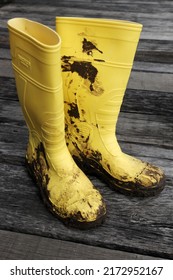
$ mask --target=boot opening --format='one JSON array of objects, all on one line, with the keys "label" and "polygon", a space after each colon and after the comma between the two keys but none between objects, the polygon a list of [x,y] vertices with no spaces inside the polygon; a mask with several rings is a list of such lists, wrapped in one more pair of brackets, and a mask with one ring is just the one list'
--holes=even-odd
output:
[{"label": "boot opening", "polygon": [[54,46],[60,43],[60,39],[57,33],[51,29],[39,23],[23,18],[14,18],[8,21],[8,23],[9,27],[16,30],[17,31],[26,35],[32,39],[37,41],[41,43],[42,44],[49,46]]}]

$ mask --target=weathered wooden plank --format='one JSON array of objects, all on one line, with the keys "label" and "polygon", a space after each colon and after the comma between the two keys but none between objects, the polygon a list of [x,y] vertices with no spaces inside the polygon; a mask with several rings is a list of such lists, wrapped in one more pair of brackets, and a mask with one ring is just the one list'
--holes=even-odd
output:
[{"label": "weathered wooden plank", "polygon": [[[173,184],[173,178],[172,174],[173,166],[173,162],[172,143],[167,143],[165,139],[159,142],[156,138],[156,141],[153,137],[151,142],[149,135],[145,141],[145,136],[135,137],[135,132],[131,135],[123,134],[118,134],[119,143],[123,151],[127,153],[157,165],[164,169],[169,185]],[[1,125],[0,130],[1,139],[0,140],[0,163],[13,164],[20,165],[24,166],[24,160],[28,138],[28,132],[26,127],[19,127],[18,125],[10,124],[12,125],[4,124],[6,125]],[[162,145],[159,143],[163,141]]]},{"label": "weathered wooden plank", "polygon": [[[150,68],[156,70],[156,72],[162,72],[162,67],[163,69],[167,68],[166,72],[172,73],[172,69],[169,65],[173,63],[172,45],[172,41],[158,40],[146,40],[140,39],[136,54],[135,59],[138,63],[138,67],[143,68],[143,63],[145,63],[145,69],[150,70]],[[9,35],[6,28],[4,29],[0,28],[1,35],[1,42],[2,40],[0,51],[0,59],[4,59],[11,60],[11,58],[9,48]],[[165,67],[161,65],[162,64],[166,64]],[[147,62],[152,62],[149,64],[145,62]],[[159,69],[160,71],[157,70]]]},{"label": "weathered wooden plank", "polygon": [[1,164],[1,185],[0,208],[0,221],[1,219],[0,229],[20,232],[44,236],[62,240],[119,250],[158,257],[167,258],[173,258],[173,210],[171,186],[167,186],[163,192],[158,197],[144,198],[138,198],[126,197],[112,191],[103,183],[93,177],[89,177],[95,185],[101,192],[106,202],[108,213],[105,223],[100,227],[86,231],[82,231],[75,229],[67,228],[52,215],[44,206],[41,200],[37,189],[23,167],[11,164]]},{"label": "weathered wooden plank", "polygon": [[15,85],[15,81],[14,78],[12,78],[4,77],[0,76],[0,86],[1,88],[0,99],[12,100],[16,100],[17,101],[18,99]]},{"label": "weathered wooden plank", "polygon": [[154,62],[155,63],[144,61],[139,61],[135,60],[133,66],[133,71],[144,72],[156,73],[173,74],[173,69],[169,63],[168,64],[164,63]]},{"label": "weathered wooden plank", "polygon": [[21,4],[17,3],[5,6],[6,7],[1,8],[0,14],[0,18],[4,18],[0,21],[0,25],[5,28],[6,22],[10,17],[16,17],[22,15],[26,17],[40,21],[53,27],[55,26],[54,20],[56,15],[63,16],[78,16],[101,17],[123,19],[135,21],[142,23],[144,26],[141,38],[146,39],[158,39],[173,40],[172,30],[173,24],[171,19],[172,17],[172,3],[162,4],[157,1],[154,4],[149,2],[144,4],[139,1],[135,3],[128,3],[122,2],[124,3],[112,1],[108,4],[107,2],[95,2],[89,3],[85,1],[81,1],[77,2],[73,1],[65,1],[61,2],[52,2],[53,6],[51,5],[46,5],[46,2],[42,3],[38,2],[31,5],[27,3],[25,6],[23,2]]},{"label": "weathered wooden plank", "polygon": [[[140,93],[137,91],[128,91],[125,98],[118,121],[117,132],[121,139],[127,142],[134,143],[138,143],[152,145],[156,145],[161,147],[166,148],[172,147],[173,130],[172,111],[172,94],[168,94],[164,93],[158,96],[157,92],[153,92],[148,93],[144,91]],[[2,99],[0,99],[0,120],[3,128],[2,129],[1,135],[10,133],[10,131],[16,133],[16,128],[26,127],[21,108],[18,101],[15,92],[13,96],[9,89],[8,96],[10,97],[8,100],[6,94],[2,95]],[[14,100],[10,100],[11,97],[15,99]],[[135,101],[140,100],[137,102]]]},{"label": "weathered wooden plank", "polygon": [[[90,0],[86,2],[86,1],[79,0],[81,1],[70,0],[60,1],[55,2],[47,0],[39,1],[41,0],[33,1],[35,0],[27,1],[23,1],[17,0],[19,1],[15,1],[16,9],[16,11],[19,5],[22,9],[22,13],[25,8],[25,6],[29,4],[33,7],[38,6],[39,6],[42,10],[41,5],[47,5],[53,12],[53,8],[56,7],[68,8],[70,7],[73,9],[78,9],[80,8],[86,11],[90,10],[91,11],[95,11],[99,10],[104,11],[114,11],[120,13],[136,13],[136,15],[142,13],[140,14],[145,15],[154,14],[161,13],[163,17],[165,12],[172,13],[173,9],[173,7],[171,1],[167,1],[161,2],[157,0],[158,1],[136,1],[134,0],[133,2],[116,0],[116,1],[111,0],[111,1],[107,0],[103,1],[98,0],[94,1],[94,2]],[[10,9],[11,7],[12,6],[7,6],[2,9]]]},{"label": "weathered wooden plank", "polygon": [[[131,113],[135,113],[148,115],[148,122],[154,122],[154,116],[152,119],[151,115],[155,115],[156,121],[160,119],[166,124],[171,125],[172,123],[172,119],[173,97],[173,92],[171,93],[164,91],[163,92],[147,90],[138,90],[127,88],[123,102],[121,110],[122,112]],[[1,92],[0,96],[1,104],[1,108],[4,107],[4,112],[0,111],[1,117],[5,117],[6,115],[10,117],[10,110],[18,110],[15,106],[20,106],[15,103],[10,103],[7,101],[18,101],[14,78],[4,77],[0,77]],[[21,114],[17,111],[16,117],[20,117],[21,119]]]},{"label": "weathered wooden plank", "polygon": [[[49,2],[48,0],[36,1],[16,0],[14,3],[0,8],[0,31],[1,35],[0,54],[0,85],[1,89],[0,100],[0,167],[1,185],[0,208],[0,228],[53,238],[65,241],[72,241],[90,246],[114,249],[154,256],[158,256],[173,259],[173,195],[172,191],[173,181],[173,127],[172,110],[173,106],[172,89],[172,70],[171,65],[173,61],[172,51],[173,1],[122,1],[104,0],[86,1],[80,0]],[[38,191],[26,171],[24,165],[24,157],[27,141],[28,133],[17,98],[12,71],[9,50],[9,44],[7,26],[7,19],[20,15],[43,23],[55,29],[55,16],[82,16],[118,18],[138,21],[144,24],[143,30],[135,59],[136,60],[125,97],[117,129],[118,136],[122,149],[128,153],[152,162],[164,168],[167,178],[165,190],[158,196],[146,199],[128,197],[115,193],[96,177],[90,176],[91,180],[102,193],[107,205],[108,211],[107,219],[101,227],[84,232],[75,229],[67,228],[48,212],[43,205]],[[48,251],[51,257],[58,256],[50,253],[55,244],[52,240]],[[18,251],[21,247],[15,244],[13,253],[19,256]],[[27,246],[33,257],[35,248]],[[24,242],[23,236],[20,244]],[[92,255],[88,253],[88,259]],[[23,256],[27,255],[22,251]]]},{"label": "weathered wooden plank", "polygon": [[[113,192],[104,184],[94,177],[89,177],[100,189],[103,194],[108,206],[108,218],[105,224],[100,228],[87,233],[87,237],[78,230],[70,229],[67,230],[62,224],[49,214],[40,201],[38,191],[31,180],[28,176],[24,167],[24,158],[25,148],[27,141],[27,132],[20,108],[17,101],[11,101],[11,107],[9,101],[2,99],[1,122],[1,183],[0,212],[1,228],[6,229],[52,237],[65,240],[71,240],[96,246],[100,246],[141,253],[156,256],[172,258],[172,219],[173,215],[172,192],[171,192],[173,181],[171,175],[172,169],[171,165],[173,162],[169,150],[160,149],[155,153],[156,147],[152,147],[146,146],[143,155],[144,160],[152,151],[153,160],[156,164],[158,156],[158,161],[162,159],[161,164],[164,162],[167,175],[167,186],[164,192],[160,196],[147,199],[128,198]],[[136,144],[136,146],[127,139],[127,143],[126,150],[134,152],[139,156],[143,148],[141,144]],[[141,129],[141,121],[146,116],[138,115]],[[168,208],[165,212],[165,204]],[[141,138],[144,136],[140,131]],[[131,113],[128,113],[128,119]],[[167,151],[167,159],[165,159]],[[95,239],[95,234],[98,239]]]},{"label": "weathered wooden plank", "polygon": [[[138,46],[137,51],[135,58],[136,61],[152,62],[159,63],[163,63],[172,64],[173,62],[173,55],[171,50],[172,40],[170,37],[168,42],[168,40],[163,40],[163,37],[161,40],[145,39],[140,38]],[[172,68],[168,66],[166,66],[169,68]]]},{"label": "weathered wooden plank", "polygon": [[2,6],[7,4],[13,1],[11,0],[0,0],[0,7],[2,7]]},{"label": "weathered wooden plank", "polygon": [[[172,159],[169,149],[172,149],[173,130],[172,111],[173,101],[172,94],[168,93],[163,93],[143,91],[127,90],[118,123],[117,130],[117,134],[123,148],[128,153],[132,151],[136,155],[150,157],[154,157],[158,154],[164,155],[164,159]],[[7,77],[5,82],[2,86],[2,91],[0,101],[0,115],[1,129],[0,127],[1,135],[1,148],[4,154],[11,154],[18,153],[20,152],[14,149],[17,143],[25,148],[27,143],[27,138],[28,134],[22,112],[19,104],[17,100],[17,96],[14,83],[14,79],[8,79]],[[7,83],[9,87],[5,87]]]},{"label": "weathered wooden plank", "polygon": [[[127,118],[122,120],[122,126],[127,123],[128,118],[131,124],[136,121],[134,127],[136,129],[137,119],[139,132],[134,137],[132,142],[129,137],[126,142],[121,143],[126,151],[132,152],[137,156],[141,156],[145,159],[153,160],[153,163],[157,163],[164,164],[167,177],[167,182],[165,190],[157,197],[147,199],[129,198],[113,192],[103,183],[94,177],[90,176],[91,180],[101,191],[108,205],[108,217],[105,224],[100,228],[85,233],[72,229],[67,229],[48,212],[43,205],[39,197],[38,191],[27,174],[24,165],[24,156],[27,140],[27,131],[18,102],[1,99],[0,101],[2,106],[0,111],[1,123],[1,183],[0,212],[1,228],[5,229],[46,236],[50,236],[54,238],[89,244],[95,246],[99,246],[124,250],[131,252],[146,254],[169,258],[173,258],[172,237],[173,212],[172,195],[172,187],[173,183],[172,176],[173,163],[171,149],[171,141],[169,142],[169,134],[165,134],[165,138],[168,137],[169,147],[161,147],[152,145],[149,135],[155,127],[155,134],[156,140],[158,123],[152,126],[152,122],[156,119],[153,115],[132,114],[123,112],[125,118],[127,113]],[[146,138],[143,132],[146,131],[146,122],[143,125],[143,130],[141,127],[143,121],[149,120],[150,116],[150,129]],[[148,139],[150,145],[143,147],[142,138]],[[163,117],[167,117],[165,109],[165,114],[158,119],[159,123]],[[124,133],[127,128],[126,124],[124,127]],[[136,136],[139,139],[135,142]],[[120,135],[123,140],[124,135]],[[167,208],[165,212],[165,204]],[[169,124],[167,129],[169,130]]]},{"label": "weathered wooden plank", "polygon": [[[162,134],[161,132],[158,136],[157,123],[148,123],[148,120],[145,119],[141,121],[138,121],[134,118],[138,115],[133,116],[133,118],[129,117],[129,114],[125,114],[121,113],[118,127],[117,131],[118,133],[118,137],[120,141],[126,143],[125,146],[130,145],[131,149],[135,143],[140,146],[147,145],[154,145],[156,150],[156,147],[160,145],[162,147],[168,149],[172,144],[172,132],[171,127],[165,127],[163,123],[164,132],[163,130],[161,130]],[[26,141],[27,130],[24,123],[22,115],[21,114],[22,119],[16,120],[15,117],[9,126],[6,117],[0,120],[5,123],[1,127],[1,139],[5,142],[0,145],[5,152],[5,147],[9,142],[11,145],[10,139],[15,143],[22,140],[22,143]],[[168,133],[168,139],[163,136],[165,132]],[[135,130],[131,123],[132,119],[135,124]],[[153,132],[152,136],[150,135],[151,131]],[[171,155],[168,150],[168,155]],[[138,150],[144,151],[139,148]],[[165,152],[165,158],[166,156],[166,150]],[[151,146],[151,151],[153,149]],[[148,148],[149,153],[150,148]],[[146,134],[143,133],[146,131]],[[13,147],[10,148],[13,150]],[[153,156],[153,153],[150,154]],[[161,129],[161,124],[160,127]]]},{"label": "weathered wooden plank", "polygon": [[11,63],[11,60],[7,60],[3,59],[1,60],[0,58],[0,66],[1,64],[0,73],[0,77],[14,77],[13,71]]},{"label": "weathered wooden plank", "polygon": [[[170,47],[169,42],[164,42],[164,44],[160,43],[160,50],[157,50],[158,54],[160,54],[159,58],[160,62],[155,62],[157,61],[151,62],[148,59],[148,55],[144,55],[145,57],[146,58],[141,61],[139,61],[138,57],[138,53],[140,53],[140,44],[138,48],[133,66],[133,70],[138,71],[158,73],[166,73],[171,74],[173,73],[173,69],[169,64],[172,62],[169,60],[168,59],[167,63],[162,63],[161,58],[162,52],[165,54],[166,52],[166,55],[164,55],[163,55],[165,60],[167,55],[168,56],[169,56],[170,51],[171,53],[172,42]],[[4,66],[7,67],[8,71],[10,71],[11,65],[11,57],[9,48],[3,49],[5,48],[0,48],[0,60],[4,60],[7,65],[8,66]],[[147,44],[145,47],[144,51],[150,50],[150,44]],[[154,47],[155,48],[159,46],[159,43],[152,47]],[[154,54],[153,55],[152,59],[155,60],[156,58]],[[165,47],[165,49],[161,49],[162,45],[166,46]],[[8,34],[5,35],[8,37]],[[0,76],[2,76],[1,73]]]},{"label": "weathered wooden plank", "polygon": [[[164,92],[168,92],[172,93],[173,91],[173,73],[169,72],[169,73],[158,73],[159,69],[156,73],[154,73],[152,68],[151,73],[150,70],[146,71],[140,71],[132,70],[130,77],[129,82],[127,87],[131,89],[149,90],[153,91]],[[1,60],[0,58],[0,63],[3,67],[3,71],[1,68],[0,77],[10,77],[8,78],[14,77],[14,76],[10,60]]]},{"label": "weathered wooden plank", "polygon": [[[159,166],[164,169],[166,175],[170,185],[173,184],[172,172],[173,168],[173,158],[172,147],[164,146],[166,147],[159,147],[159,145],[154,143],[150,144],[146,144],[144,139],[142,143],[139,138],[137,142],[135,137],[130,136],[118,135],[119,143],[123,151],[127,153],[142,159],[143,160],[148,161]],[[0,158],[0,163],[14,164],[19,165],[24,165],[24,160],[26,149],[28,138],[28,133],[27,129],[22,129],[18,127],[12,125],[7,127],[6,132],[4,126],[1,126],[0,132],[1,134],[0,146],[1,144],[0,153],[1,157]]]},{"label": "weathered wooden plank", "polygon": [[25,234],[13,232],[8,231],[0,230],[0,259],[11,260],[74,260],[122,260],[143,260],[160,259],[145,255],[135,254],[121,251],[117,250],[113,250],[104,248],[91,246],[87,245],[48,238],[43,237],[29,234]]},{"label": "weathered wooden plank", "polygon": [[132,71],[131,74],[128,85],[129,88],[134,89],[150,90],[161,91],[173,92],[173,74],[156,73],[142,72]]}]

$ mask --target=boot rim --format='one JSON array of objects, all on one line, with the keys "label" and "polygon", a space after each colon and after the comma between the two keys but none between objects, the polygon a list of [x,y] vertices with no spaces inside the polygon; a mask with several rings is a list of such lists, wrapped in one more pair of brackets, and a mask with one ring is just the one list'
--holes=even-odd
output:
[{"label": "boot rim", "polygon": [[70,17],[65,17],[57,16],[56,19],[56,23],[60,22],[69,23],[75,22],[75,24],[86,25],[87,22],[87,26],[92,25],[92,26],[111,27],[116,27],[121,29],[125,29],[129,30],[138,31],[142,30],[143,25],[140,23],[135,22],[131,21],[118,19],[104,18],[92,18]]},{"label": "boot rim", "polygon": [[[38,22],[33,21],[25,18],[15,17],[17,18],[13,18],[7,21],[8,29],[14,34],[15,34],[25,40],[31,42],[38,48],[39,48],[42,50],[57,51],[57,49],[59,49],[61,45],[61,39],[57,32],[45,25]],[[49,44],[38,39],[34,36],[29,34],[20,28],[16,26],[19,23],[23,24],[25,23],[34,25],[48,33],[49,32],[52,37],[52,43]],[[50,38],[50,36],[48,40],[49,42]]]}]

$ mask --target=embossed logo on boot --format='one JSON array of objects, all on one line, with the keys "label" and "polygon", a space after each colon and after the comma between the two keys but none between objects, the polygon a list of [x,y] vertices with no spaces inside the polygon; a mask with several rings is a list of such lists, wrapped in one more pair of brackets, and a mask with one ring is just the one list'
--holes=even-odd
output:
[{"label": "embossed logo on boot", "polygon": [[30,61],[19,54],[18,53],[18,58],[21,64],[27,68],[30,69],[31,65],[31,62]]}]

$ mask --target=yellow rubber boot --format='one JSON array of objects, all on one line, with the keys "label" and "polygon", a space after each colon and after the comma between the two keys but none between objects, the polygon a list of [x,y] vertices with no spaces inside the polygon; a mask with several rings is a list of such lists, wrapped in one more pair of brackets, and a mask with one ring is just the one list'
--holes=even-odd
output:
[{"label": "yellow rubber boot", "polygon": [[64,119],[64,106],[62,88],[62,82],[60,52],[61,42],[60,38],[56,32],[43,25],[36,22],[21,18],[15,18],[8,21],[8,25],[10,37],[10,44],[13,68],[14,70],[17,90],[19,99],[29,131],[29,142],[26,157],[26,163],[32,176],[35,180],[40,189],[44,201],[50,210],[67,225],[74,226],[80,228],[88,228],[99,224],[103,221],[106,211],[105,205],[99,191],[95,189],[93,185],[75,163],[67,148],[65,140]]},{"label": "yellow rubber boot", "polygon": [[126,21],[99,19],[56,17],[56,29],[62,39],[62,66],[64,90],[66,127],[66,139],[70,152],[80,167],[85,171],[90,170],[101,176],[111,187],[125,194],[131,194],[139,196],[146,196],[153,195],[161,191],[164,187],[165,177],[162,170],[159,168],[135,158],[122,152],[115,136],[115,131],[119,113],[130,74],[142,26],[141,24]]}]

